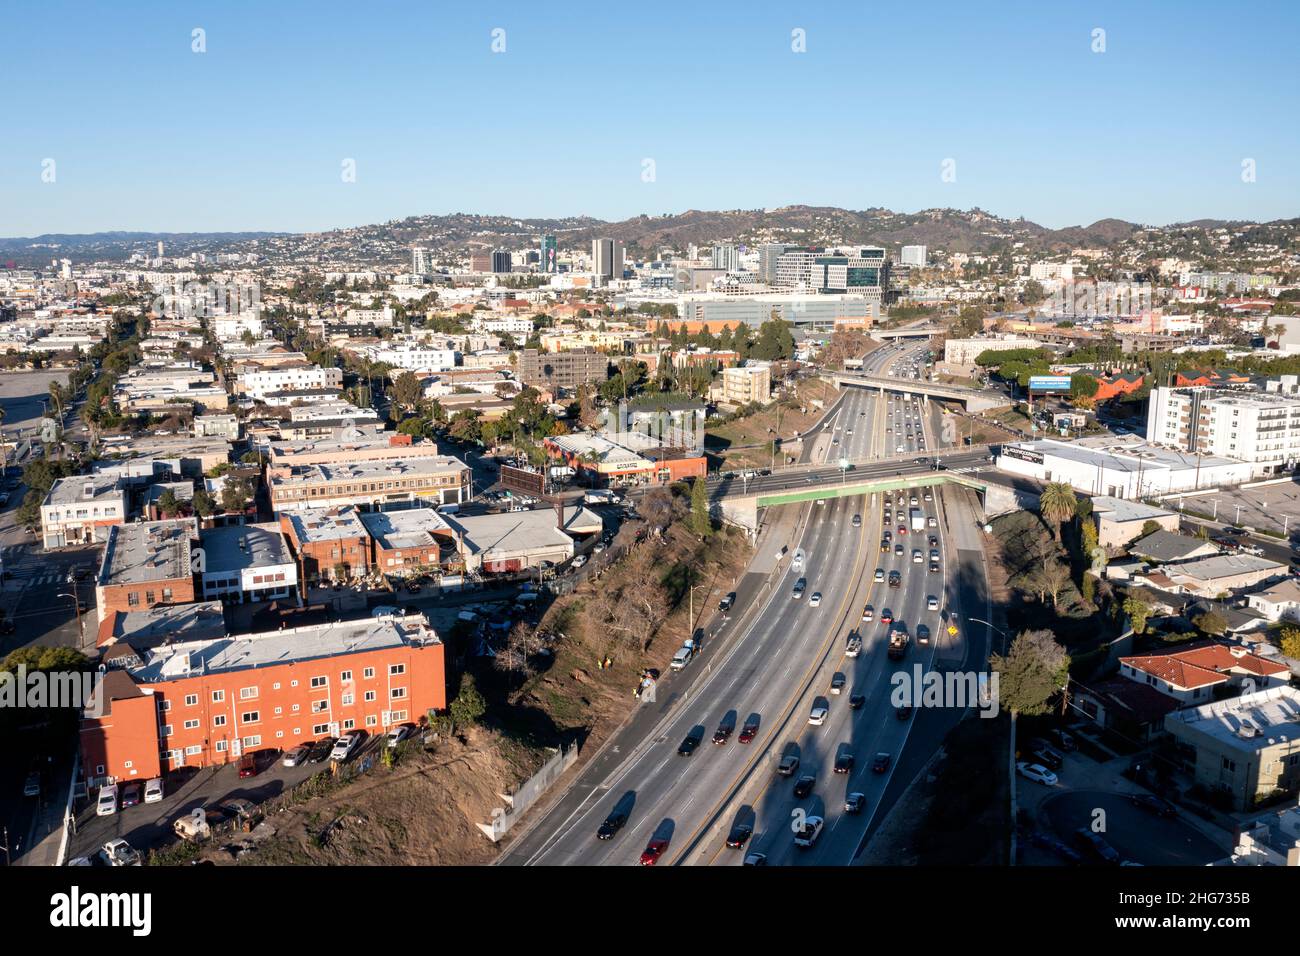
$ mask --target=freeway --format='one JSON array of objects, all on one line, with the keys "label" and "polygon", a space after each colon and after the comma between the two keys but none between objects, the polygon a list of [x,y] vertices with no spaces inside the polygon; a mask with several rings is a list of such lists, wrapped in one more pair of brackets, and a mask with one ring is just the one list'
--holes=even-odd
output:
[{"label": "freeway", "polygon": [[[804,771],[817,771],[818,786],[805,812],[826,811],[826,838],[799,862],[849,863],[879,816],[902,788],[891,784],[898,757],[919,719],[898,720],[887,698],[886,627],[861,623],[863,601],[871,599],[877,615],[888,604],[914,638],[907,664],[931,661],[937,652],[947,589],[947,555],[936,573],[928,572],[929,533],[942,537],[947,520],[937,496],[917,504],[940,519],[919,536],[898,533],[899,517],[891,516],[891,533],[905,554],[881,553],[882,501],[860,497],[832,498],[800,508],[801,529],[785,540],[759,539],[772,554],[756,554],[754,568],[776,564],[777,583],[773,587],[741,586],[736,610],[739,635],[714,657],[707,652],[684,671],[662,678],[656,695],[665,703],[645,704],[615,745],[603,749],[567,791],[508,845],[499,862],[507,864],[627,865],[636,863],[651,839],[669,841],[661,863],[739,863],[745,854],[721,849],[732,822],[752,816],[753,846],[775,863],[793,862],[789,828],[792,781],[774,778],[771,768],[788,747],[798,747]],[[912,451],[918,436],[936,430],[921,406],[850,388],[805,443],[805,453],[820,459],[875,455],[897,428]],[[846,779],[829,771],[840,744],[854,748],[858,762],[848,781],[868,795],[866,813],[848,818],[841,811]],[[595,839],[600,823],[616,808],[627,814],[627,824],[608,841]],[[831,702],[829,718],[821,729],[807,726],[808,707],[815,696]],[[943,734],[931,723],[911,749],[927,759]],[[899,570],[905,585],[897,590],[872,582],[874,569]],[[842,656],[846,634],[860,627],[864,646],[855,661]],[[915,348],[882,349],[870,357],[877,366],[905,359]],[[874,775],[869,767],[876,749],[891,752],[891,771]],[[852,677],[840,695],[829,694],[830,674],[839,669]],[[864,709],[849,710],[848,697],[860,690],[868,697]],[[924,646],[914,641],[918,623],[926,623],[933,637]],[[746,723],[757,726],[753,742],[741,744],[737,736]],[[678,752],[688,734],[702,739],[688,756]],[[715,729],[732,728],[726,743],[711,744]],[[804,596],[793,598],[792,587],[801,576],[807,580]],[[912,547],[922,549],[922,563],[912,563]],[[928,610],[928,595],[938,598],[939,608]]]}]

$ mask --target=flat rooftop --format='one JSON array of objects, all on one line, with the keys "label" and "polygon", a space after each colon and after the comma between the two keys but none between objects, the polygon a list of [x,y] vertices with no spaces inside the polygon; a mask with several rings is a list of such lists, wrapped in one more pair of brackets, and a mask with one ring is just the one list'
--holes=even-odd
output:
[{"label": "flat rooftop", "polygon": [[460,460],[449,456],[429,455],[424,457],[410,457],[391,460],[364,460],[345,462],[322,462],[278,468],[275,472],[267,474],[272,487],[292,484],[331,483],[353,481],[388,481],[465,471],[466,467]]},{"label": "flat rooftop", "polygon": [[556,511],[550,507],[531,510],[480,515],[444,515],[446,522],[461,535],[466,550],[474,554],[489,554],[495,552],[519,553],[572,545],[571,533],[599,533],[603,525],[600,516],[585,508],[565,509],[564,530],[559,529]]},{"label": "flat rooftop", "polygon": [[139,652],[168,642],[213,640],[226,636],[223,606],[218,600],[176,605],[167,605],[127,612],[114,612],[101,623],[99,644],[114,641],[128,643]]},{"label": "flat rooftop", "polygon": [[1285,571],[1286,567],[1278,562],[1252,555],[1240,554],[1230,554],[1204,558],[1177,564],[1166,569],[1168,573],[1197,580],[1212,580],[1233,575],[1272,570],[1280,572]]},{"label": "flat rooftop", "polygon": [[1099,496],[1091,499],[1094,513],[1102,514],[1110,520],[1121,522],[1144,521],[1169,516],[1175,513],[1142,502],[1108,496]]},{"label": "flat rooftop", "polygon": [[293,564],[293,558],[278,524],[271,523],[213,527],[202,532],[200,542],[204,552],[206,573],[240,571],[251,568]]},{"label": "flat rooftop", "polygon": [[1258,751],[1285,741],[1300,739],[1300,690],[1286,686],[1280,686],[1176,712],[1166,717],[1166,725],[1176,722],[1192,727],[1240,750]]},{"label": "flat rooftop", "polygon": [[302,542],[319,542],[334,541],[367,535],[367,530],[358,512],[352,506],[343,508],[317,509],[286,513],[283,517],[288,520],[297,539]]},{"label": "flat rooftop", "polygon": [[118,480],[116,476],[104,476],[97,474],[74,476],[58,479],[52,486],[43,503],[45,505],[67,506],[78,503],[120,497],[122,493],[118,487]]},{"label": "flat rooftop", "polygon": [[547,439],[552,445],[569,454],[576,456],[593,455],[601,465],[617,468],[652,468],[652,462],[634,451],[605,437],[591,433],[576,433],[572,434],[552,436]]},{"label": "flat rooftop", "polygon": [[440,513],[432,508],[419,507],[380,512],[368,512],[361,515],[360,520],[371,536],[385,549],[409,549],[433,547],[437,542],[436,534],[451,535],[451,527]]},{"label": "flat rooftop", "polygon": [[102,586],[142,583],[187,578],[192,572],[191,543],[197,532],[195,519],[175,519],[150,522],[141,522],[111,527],[105,548],[97,583]]},{"label": "flat rooftop", "polygon": [[152,649],[145,654],[143,665],[132,670],[131,674],[138,681],[150,683],[206,674],[222,673],[337,657],[405,646],[424,646],[441,642],[436,632],[421,615],[398,616],[394,615],[286,629],[258,634],[203,641],[176,642]]},{"label": "flat rooftop", "polygon": [[1008,447],[1016,447],[1036,451],[1045,455],[1076,462],[1091,467],[1104,466],[1107,470],[1119,472],[1134,472],[1156,468],[1180,471],[1239,465],[1237,460],[1206,454],[1200,455],[1199,466],[1196,454],[1150,445],[1142,441],[1124,441],[1125,436],[1099,436],[1070,443],[1050,440],[1008,443]]}]

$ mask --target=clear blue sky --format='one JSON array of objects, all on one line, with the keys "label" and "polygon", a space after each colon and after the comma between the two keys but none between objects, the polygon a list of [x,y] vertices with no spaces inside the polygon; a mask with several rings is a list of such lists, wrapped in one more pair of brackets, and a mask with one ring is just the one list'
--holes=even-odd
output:
[{"label": "clear blue sky", "polygon": [[[609,219],[690,209],[750,208],[800,203],[900,210],[973,206],[1058,227],[1110,216],[1157,224],[1203,217],[1267,219],[1300,215],[1300,74],[1294,57],[1300,6],[1289,0],[1233,6],[1203,2],[845,3],[385,2],[42,2],[7,5],[0,40],[5,125],[0,154],[0,236],[102,231],[317,230],[427,213],[476,212],[532,217],[586,214]],[[206,30],[207,53],[190,52],[193,28]],[[791,52],[792,29],[806,30],[807,53]],[[343,159],[356,159],[357,182],[341,182]],[[1240,180],[1244,158],[1256,160],[1257,182]],[[506,52],[493,54],[491,30],[505,29]],[[1106,53],[1092,53],[1092,30],[1105,29]],[[956,182],[941,182],[941,162],[956,161]],[[56,182],[40,181],[45,158],[55,159]],[[641,181],[644,158],[655,160],[656,182]]]}]

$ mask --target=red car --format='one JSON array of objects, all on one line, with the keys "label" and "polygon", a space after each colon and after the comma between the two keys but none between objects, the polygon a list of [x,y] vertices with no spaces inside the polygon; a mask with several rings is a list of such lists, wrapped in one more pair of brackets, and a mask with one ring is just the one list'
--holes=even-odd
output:
[{"label": "red car", "polygon": [[900,524],[897,528],[897,533],[901,536],[906,536],[908,532],[906,526]]},{"label": "red car", "polygon": [[254,776],[257,772],[257,766],[255,756],[250,753],[242,756],[238,763],[238,774],[239,778],[245,778]]},{"label": "red car", "polygon": [[669,845],[669,841],[664,839],[652,839],[647,846],[640,857],[640,865],[645,866],[651,866],[655,865]]},{"label": "red car", "polygon": [[755,738],[758,730],[758,723],[746,723],[743,727],[738,737],[738,742],[745,744],[752,742]]},{"label": "red car", "polygon": [[892,613],[887,607],[881,611],[879,620],[882,625],[888,625],[892,623]]}]

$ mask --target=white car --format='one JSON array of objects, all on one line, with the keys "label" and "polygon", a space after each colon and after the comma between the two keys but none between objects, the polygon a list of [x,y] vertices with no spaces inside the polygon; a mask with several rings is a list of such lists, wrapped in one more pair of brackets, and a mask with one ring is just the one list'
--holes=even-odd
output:
[{"label": "white car", "polygon": [[605,549],[605,544],[602,542],[597,542],[593,548],[593,553],[602,553]]},{"label": "white car", "polygon": [[580,554],[573,557],[571,564],[573,568],[580,568],[587,563],[587,555]]},{"label": "white car", "polygon": [[820,605],[822,597],[821,592],[813,592],[809,599],[809,607],[817,607]]},{"label": "white car", "polygon": [[99,854],[106,864],[114,867],[123,866],[142,866],[142,860],[140,852],[132,847],[125,839],[115,839],[104,844]]},{"label": "white car", "polygon": [[388,749],[396,748],[403,741],[410,737],[415,729],[413,725],[409,724],[403,724],[391,729],[388,733],[386,739]]},{"label": "white car", "polygon": [[330,754],[330,759],[337,761],[346,761],[360,744],[361,738],[355,734],[346,734],[337,741]]},{"label": "white car", "polygon": [[796,834],[794,841],[796,847],[803,848],[811,848],[816,842],[824,827],[824,819],[819,816],[810,816],[805,819],[802,827]]},{"label": "white car", "polygon": [[927,597],[927,610],[933,611],[939,609],[939,602],[937,596],[931,595]]},{"label": "white car", "polygon": [[147,804],[161,802],[164,796],[163,782],[161,778],[152,778],[146,782],[144,793],[144,803]]},{"label": "white car", "polygon": [[922,552],[918,549],[914,549],[912,553],[912,563],[923,563],[923,556]]},{"label": "white car", "polygon": [[1025,762],[1018,762],[1016,766],[1017,772],[1023,777],[1050,787],[1058,785],[1058,778],[1054,773],[1041,765]]},{"label": "white car", "polygon": [[96,812],[98,816],[104,816],[116,814],[118,807],[118,788],[116,784],[107,784],[100,789],[97,799]]},{"label": "white car", "polygon": [[793,570],[800,570],[803,568],[805,557],[805,553],[803,549],[799,549],[795,551],[791,566]]},{"label": "white car", "polygon": [[829,711],[827,706],[818,702],[811,708],[808,724],[812,726],[822,726],[825,722],[828,716]]}]

